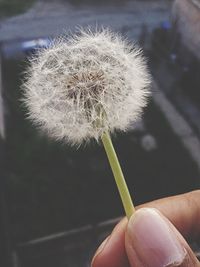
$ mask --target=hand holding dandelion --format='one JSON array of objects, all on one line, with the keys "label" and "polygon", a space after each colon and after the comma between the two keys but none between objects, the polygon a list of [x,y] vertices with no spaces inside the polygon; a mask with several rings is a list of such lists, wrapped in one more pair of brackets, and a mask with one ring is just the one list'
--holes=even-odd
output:
[{"label": "hand holding dandelion", "polygon": [[150,77],[147,70],[145,61],[141,54],[140,50],[128,44],[117,35],[107,30],[103,30],[100,32],[82,32],[66,40],[55,41],[50,48],[40,51],[37,57],[33,57],[30,61],[30,66],[27,72],[27,77],[23,86],[25,98],[25,102],[29,111],[29,117],[43,130],[51,137],[71,144],[78,145],[85,141],[94,138],[98,141],[102,139],[122,200],[127,216],[130,217],[134,209],[132,203],[125,181],[110,138],[110,134],[117,130],[125,131],[131,123],[135,121],[141,113],[143,108],[146,104],[146,99],[149,94],[148,87],[150,83]]}]

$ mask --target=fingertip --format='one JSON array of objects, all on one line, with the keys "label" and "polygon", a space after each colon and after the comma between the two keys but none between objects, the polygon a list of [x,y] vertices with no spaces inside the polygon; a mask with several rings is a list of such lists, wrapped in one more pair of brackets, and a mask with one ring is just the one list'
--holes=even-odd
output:
[{"label": "fingertip", "polygon": [[[109,235],[101,244],[98,248],[94,255],[91,263],[91,267],[98,267],[102,266],[97,263],[99,262],[98,259],[99,253],[100,255],[103,251],[106,245],[106,244],[108,241],[110,237]],[[100,259],[100,263],[101,265],[101,261]]]},{"label": "fingertip", "polygon": [[128,261],[125,250],[125,231],[127,223],[127,219],[123,219],[114,229],[112,233],[101,245],[95,254],[93,258],[91,266],[94,267],[119,267],[123,266],[124,267],[129,266]]}]

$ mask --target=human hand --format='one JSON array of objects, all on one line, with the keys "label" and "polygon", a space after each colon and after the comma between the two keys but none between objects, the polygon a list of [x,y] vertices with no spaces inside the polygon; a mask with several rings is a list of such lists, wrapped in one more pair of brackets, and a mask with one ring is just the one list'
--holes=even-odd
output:
[{"label": "human hand", "polygon": [[154,201],[138,207],[135,213],[128,222],[127,219],[123,219],[115,228],[110,236],[105,240],[97,251],[92,262],[92,267],[173,267],[177,266],[182,267],[200,267],[200,263],[194,254],[186,241],[187,240],[193,241],[198,240],[200,233],[200,189],[189,193]]}]

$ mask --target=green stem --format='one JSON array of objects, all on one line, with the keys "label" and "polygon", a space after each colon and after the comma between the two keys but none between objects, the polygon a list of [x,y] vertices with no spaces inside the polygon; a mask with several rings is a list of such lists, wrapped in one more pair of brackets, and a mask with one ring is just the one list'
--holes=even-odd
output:
[{"label": "green stem", "polygon": [[129,219],[134,212],[135,211],[130,194],[125,180],[119,163],[117,156],[110,137],[109,133],[104,133],[102,136],[102,141],[108,158],[114,177],[120,194],[121,198],[126,214],[127,218]]}]

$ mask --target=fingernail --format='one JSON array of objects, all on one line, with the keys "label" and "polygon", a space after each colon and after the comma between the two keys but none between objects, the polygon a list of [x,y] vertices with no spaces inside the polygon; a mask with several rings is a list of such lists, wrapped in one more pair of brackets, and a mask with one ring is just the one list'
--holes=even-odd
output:
[{"label": "fingernail", "polygon": [[155,209],[144,208],[135,212],[135,216],[134,214],[129,221],[127,229],[128,255],[131,259],[136,252],[136,254],[140,262],[145,266],[154,267],[179,266],[183,261],[186,255],[186,251],[182,245],[179,241],[178,237],[178,233],[174,226],[166,219]]}]

